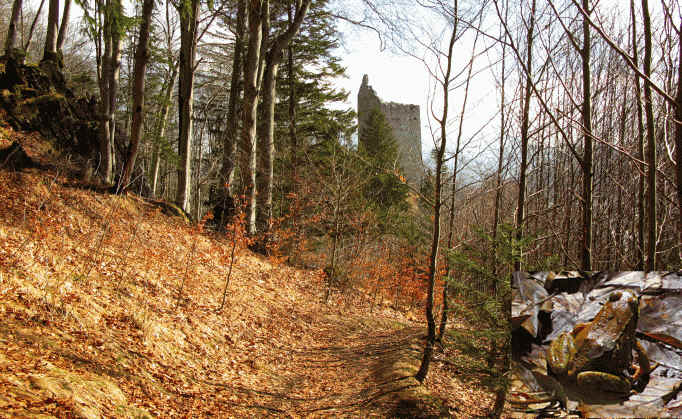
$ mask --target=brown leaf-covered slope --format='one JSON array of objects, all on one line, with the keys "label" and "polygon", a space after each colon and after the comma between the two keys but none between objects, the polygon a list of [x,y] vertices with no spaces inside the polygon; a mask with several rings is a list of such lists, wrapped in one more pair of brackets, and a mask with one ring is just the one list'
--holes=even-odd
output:
[{"label": "brown leaf-covered slope", "polygon": [[238,250],[224,309],[218,311],[229,266],[231,242],[161,213],[159,208],[135,196],[117,196],[92,192],[67,174],[79,172],[36,136],[0,129],[0,149],[17,140],[40,167],[18,172],[0,169],[0,417],[40,416],[55,417],[317,417],[321,416],[388,417],[400,412],[468,417],[487,413],[491,395],[470,385],[466,377],[457,377],[451,362],[436,364],[424,387],[410,377],[419,361],[423,327],[385,306],[369,314],[367,300],[334,297],[329,305],[322,304],[324,285],[321,274],[280,265],[242,249]]}]

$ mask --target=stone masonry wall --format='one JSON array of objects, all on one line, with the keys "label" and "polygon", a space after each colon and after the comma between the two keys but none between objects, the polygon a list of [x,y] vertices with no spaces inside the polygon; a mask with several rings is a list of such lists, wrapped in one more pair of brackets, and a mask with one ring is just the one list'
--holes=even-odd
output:
[{"label": "stone masonry wall", "polygon": [[379,108],[385,116],[388,123],[392,128],[394,137],[397,143],[399,156],[399,163],[408,182],[416,186],[421,182],[423,175],[423,169],[421,141],[420,105],[402,104],[391,102],[383,103],[368,82],[368,76],[364,75],[358,95],[358,109],[359,131],[362,132],[372,109]]}]

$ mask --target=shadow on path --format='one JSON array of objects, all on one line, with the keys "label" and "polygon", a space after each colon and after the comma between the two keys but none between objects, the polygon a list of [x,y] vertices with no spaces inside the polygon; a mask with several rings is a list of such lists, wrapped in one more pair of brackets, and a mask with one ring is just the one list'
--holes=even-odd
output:
[{"label": "shadow on path", "polygon": [[420,348],[424,337],[423,328],[413,328],[372,330],[355,319],[325,316],[313,332],[319,345],[308,348],[278,348],[288,359],[285,365],[274,366],[277,373],[272,377],[273,388],[266,390],[257,390],[226,384],[205,382],[215,387],[217,391],[238,392],[244,399],[243,407],[254,409],[254,414],[268,413],[282,415],[365,417],[373,415],[384,417],[395,417],[406,407],[413,407],[414,401],[404,399],[405,390],[420,387],[413,376],[421,358]]}]

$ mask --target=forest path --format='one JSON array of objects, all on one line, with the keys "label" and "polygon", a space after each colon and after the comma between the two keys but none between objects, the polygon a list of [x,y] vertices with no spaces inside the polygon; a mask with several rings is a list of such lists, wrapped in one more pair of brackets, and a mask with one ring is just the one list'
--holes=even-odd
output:
[{"label": "forest path", "polygon": [[[417,383],[412,377],[409,366],[418,365],[421,358],[420,346],[424,335],[423,327],[405,327],[398,323],[380,319],[326,313],[327,314],[306,318],[313,326],[308,332],[315,345],[303,344],[288,348],[277,348],[285,363],[272,365],[271,388],[267,390],[241,389],[248,402],[244,401],[240,406],[253,409],[253,415],[267,414],[296,417],[336,416],[351,417],[392,417],[407,407],[403,398],[404,390],[417,387]],[[217,391],[235,391],[233,386],[217,386]]]}]

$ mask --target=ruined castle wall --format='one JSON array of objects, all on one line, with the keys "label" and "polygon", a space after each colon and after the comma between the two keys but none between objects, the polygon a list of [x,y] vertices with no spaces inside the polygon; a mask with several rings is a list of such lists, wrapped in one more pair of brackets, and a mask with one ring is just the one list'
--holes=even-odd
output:
[{"label": "ruined castle wall", "polygon": [[420,108],[418,105],[402,104],[391,102],[383,103],[368,82],[368,78],[365,74],[358,95],[358,110],[359,130],[362,131],[367,122],[371,110],[378,109],[382,112],[391,128],[398,147],[399,163],[408,182],[414,185],[418,185],[422,181],[423,171],[421,140]]},{"label": "ruined castle wall", "polygon": [[381,109],[393,130],[393,134],[398,146],[400,164],[406,178],[411,182],[417,184],[421,181],[423,169],[422,164],[420,109],[418,105],[391,103],[382,103]]}]

